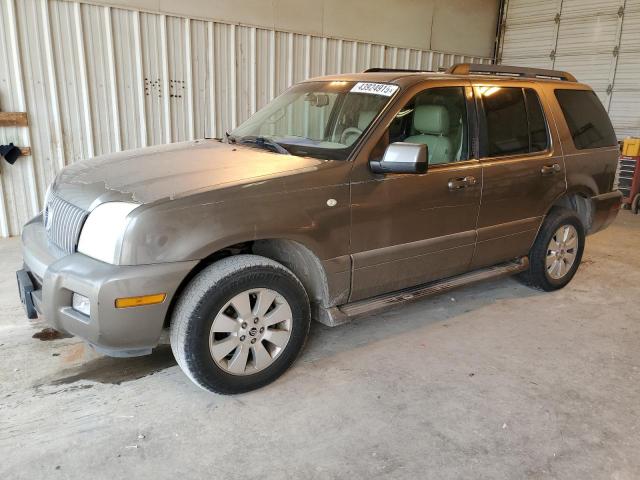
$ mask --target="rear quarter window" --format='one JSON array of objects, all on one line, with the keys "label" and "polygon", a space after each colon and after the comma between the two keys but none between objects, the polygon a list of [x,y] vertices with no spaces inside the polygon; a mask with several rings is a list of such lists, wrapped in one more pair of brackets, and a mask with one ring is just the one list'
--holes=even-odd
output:
[{"label": "rear quarter window", "polygon": [[578,150],[604,147],[617,145],[617,138],[606,111],[602,104],[594,92],[589,90],[572,90],[556,89],[555,94],[563,113],[575,145]]}]

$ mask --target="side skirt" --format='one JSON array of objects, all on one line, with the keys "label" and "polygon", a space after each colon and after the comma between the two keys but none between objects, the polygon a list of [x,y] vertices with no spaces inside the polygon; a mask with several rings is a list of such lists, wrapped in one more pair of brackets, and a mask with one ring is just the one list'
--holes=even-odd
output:
[{"label": "side skirt", "polygon": [[355,318],[379,312],[398,305],[441,293],[461,287],[470,285],[491,279],[514,275],[528,269],[529,263],[527,256],[517,260],[477,270],[460,275],[390,293],[324,310],[323,314],[317,316],[318,321],[328,326],[336,326],[346,323]]}]

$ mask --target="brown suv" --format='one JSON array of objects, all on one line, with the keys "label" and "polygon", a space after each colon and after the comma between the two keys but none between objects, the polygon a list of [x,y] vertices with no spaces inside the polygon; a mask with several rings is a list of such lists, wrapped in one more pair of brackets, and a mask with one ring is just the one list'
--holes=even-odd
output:
[{"label": "brown suv", "polygon": [[593,91],[565,72],[496,66],[462,64],[444,73],[381,70],[312,79],[295,85],[221,140],[202,140],[106,155],[66,167],[47,192],[45,211],[25,225],[23,236],[24,269],[18,272],[20,294],[30,319],[41,313],[55,328],[83,338],[98,350],[114,356],[144,355],[157,345],[163,329],[170,328],[172,347],[179,365],[194,382],[205,389],[225,393],[243,392],[272,382],[290,366],[303,348],[312,318],[332,326],[385,307],[495,276],[517,274],[528,284],[547,291],[564,287],[577,272],[587,235],[605,227],[616,217],[622,195],[613,189],[618,153],[617,139],[604,109]]}]

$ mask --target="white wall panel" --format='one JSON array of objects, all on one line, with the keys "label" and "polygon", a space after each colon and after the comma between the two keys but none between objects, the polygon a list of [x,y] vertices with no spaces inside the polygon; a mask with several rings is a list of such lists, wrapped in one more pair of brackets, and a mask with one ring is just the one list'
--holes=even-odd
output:
[{"label": "white wall panel", "polygon": [[0,236],[17,235],[23,224],[39,210],[48,184],[65,165],[96,155],[122,150],[209,136],[219,137],[236,126],[293,83],[314,76],[363,70],[370,67],[385,67],[436,70],[460,61],[489,62],[489,59],[297,33],[131,10],[122,8],[59,0],[0,0],[0,108],[4,111],[27,111],[30,127],[0,128],[0,142],[32,147],[32,156],[19,158],[14,165],[0,163]]},{"label": "white wall panel", "polygon": [[123,150],[146,146],[146,123],[139,120],[145,119],[145,111],[144,92],[145,86],[142,63],[142,56],[139,48],[140,42],[139,15],[132,15],[125,10],[111,9],[111,22],[113,34],[113,48],[115,63],[115,83],[119,122],[121,146]]},{"label": "white wall panel", "polygon": [[[91,105],[91,117],[95,155],[103,154],[122,149],[120,111],[117,92],[118,88],[116,69],[116,62],[112,9],[108,7],[100,7],[89,5],[82,5],[83,34],[87,61],[86,66],[88,82],[89,101]],[[53,5],[60,2],[48,2]]]},{"label": "white wall panel", "polygon": [[[5,236],[18,227],[21,219],[30,215],[37,210],[38,201],[33,158],[28,158],[23,162],[17,162],[12,167],[3,169],[0,179],[0,234]],[[0,29],[0,84],[3,88],[0,92],[0,108],[5,111],[22,111],[26,110],[26,104],[22,70],[20,58],[18,54],[18,39],[14,5],[9,3],[2,3],[0,10],[0,20],[4,28]],[[29,141],[27,129],[6,127],[0,130],[0,141],[4,144],[11,142],[18,144]]]},{"label": "white wall panel", "polygon": [[[5,1],[5,7],[7,11],[7,22],[16,32],[11,35],[13,58],[13,62],[6,66],[10,70],[15,69],[19,83],[15,91],[2,92],[9,97],[14,97],[18,111],[27,111],[31,126],[38,122],[42,128],[30,128],[28,136],[23,132],[24,128],[16,129],[20,139],[14,142],[17,146],[21,140],[29,139],[34,157],[31,161],[31,168],[22,167],[23,185],[13,183],[12,188],[15,194],[11,215],[10,232],[15,232],[23,222],[24,211],[34,213],[43,200],[48,180],[65,164],[58,90],[53,61],[48,4],[44,1],[32,0],[22,0],[16,3]],[[7,169],[3,168],[3,174]]]}]

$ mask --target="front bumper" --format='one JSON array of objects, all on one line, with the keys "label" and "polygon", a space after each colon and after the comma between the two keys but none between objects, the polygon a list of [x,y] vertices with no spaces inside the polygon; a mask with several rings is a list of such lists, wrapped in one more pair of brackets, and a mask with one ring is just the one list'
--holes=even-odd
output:
[{"label": "front bumper", "polygon": [[[134,356],[148,354],[158,343],[170,303],[178,287],[197,262],[193,261],[133,266],[120,266],[107,264],[78,253],[66,255],[49,242],[40,216],[30,221],[24,228],[22,236],[23,257],[25,265],[19,285],[23,286],[25,273],[32,282],[32,291],[28,292],[28,288],[21,288],[21,295],[31,299],[34,308],[51,326],[60,331],[83,338],[101,352],[113,356]],[[164,302],[160,304],[126,308],[115,308],[115,298],[156,294],[167,293]],[[74,292],[87,297],[90,302],[90,317],[72,309],[72,296]]]},{"label": "front bumper", "polygon": [[592,207],[592,223],[588,233],[591,234],[595,233],[607,227],[614,221],[617,216],[622,204],[622,193],[618,190],[591,197]]}]

